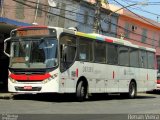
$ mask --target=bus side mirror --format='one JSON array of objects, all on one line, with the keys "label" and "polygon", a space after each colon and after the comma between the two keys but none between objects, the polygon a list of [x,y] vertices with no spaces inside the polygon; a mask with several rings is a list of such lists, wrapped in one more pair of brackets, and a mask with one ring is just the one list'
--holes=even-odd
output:
[{"label": "bus side mirror", "polygon": [[10,54],[6,52],[7,46],[7,42],[10,41],[10,38],[8,38],[4,40],[4,51],[3,51],[6,56],[11,57],[11,55]]}]

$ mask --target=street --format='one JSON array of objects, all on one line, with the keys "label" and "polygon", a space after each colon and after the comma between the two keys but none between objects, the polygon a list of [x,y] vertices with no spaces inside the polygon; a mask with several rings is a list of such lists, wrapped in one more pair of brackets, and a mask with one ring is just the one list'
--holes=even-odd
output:
[{"label": "street", "polygon": [[159,114],[160,112],[160,103],[159,105],[160,99],[160,94],[158,93],[148,93],[150,94],[143,93],[139,93],[136,99],[125,99],[118,95],[98,96],[95,97],[84,102],[78,102],[70,95],[63,95],[59,96],[50,94],[42,95],[44,94],[36,95],[18,95],[13,98],[15,99],[10,99],[8,100],[4,99],[0,99],[0,113],[21,114],[144,114],[148,113]]},{"label": "street", "polygon": [[74,99],[73,95],[56,95],[50,94],[28,95],[17,95],[12,99],[0,99],[0,119],[3,120],[53,120],[51,119],[58,120],[112,120],[147,120],[160,120],[160,103],[159,105],[160,98],[160,94],[159,92],[153,93],[139,93],[137,97],[134,99],[129,99],[123,98],[119,95],[98,95],[84,102],[78,102]]}]

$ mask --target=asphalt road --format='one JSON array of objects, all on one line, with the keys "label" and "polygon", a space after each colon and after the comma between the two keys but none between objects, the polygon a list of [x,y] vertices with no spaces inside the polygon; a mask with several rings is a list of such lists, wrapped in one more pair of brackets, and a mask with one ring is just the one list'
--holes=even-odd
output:
[{"label": "asphalt road", "polygon": [[[140,93],[135,99],[130,99],[122,98],[121,96],[117,95],[110,95],[97,96],[84,102],[78,102],[74,99],[72,95],[59,95],[59,96],[51,94],[43,95],[44,94],[38,95],[18,95],[13,98],[15,99],[10,99],[8,100],[4,99],[0,99],[0,114],[2,115],[0,118],[5,118],[6,114],[13,115],[17,115],[22,114],[24,119],[24,114],[28,117],[32,117],[28,120],[30,120],[33,118],[36,120],[33,116],[35,115],[33,114],[39,114],[38,116],[41,118],[45,117],[49,117],[44,119],[49,120],[50,117],[49,116],[54,114],[54,118],[58,118],[59,117],[66,120],[66,116],[70,119],[76,118],[77,119],[85,119],[82,117],[86,116],[87,120],[92,119],[92,120],[100,118],[106,120],[106,116],[109,120],[109,118],[122,119],[122,120],[135,118],[138,119],[137,117],[145,118],[146,116],[145,115],[153,115],[154,119],[160,119],[160,93],[156,92],[158,93],[152,93],[148,94],[144,93]],[[143,116],[132,116],[138,114]],[[17,117],[15,116],[10,116],[13,117]],[[20,119],[15,119],[18,120]]]}]

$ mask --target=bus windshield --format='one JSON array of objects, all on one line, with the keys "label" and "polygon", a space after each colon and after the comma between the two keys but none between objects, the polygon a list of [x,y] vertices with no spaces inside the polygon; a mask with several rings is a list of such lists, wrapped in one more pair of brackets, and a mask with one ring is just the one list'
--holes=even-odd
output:
[{"label": "bus windshield", "polygon": [[56,67],[58,64],[57,57],[58,59],[57,52],[58,54],[57,49],[58,42],[56,38],[46,37],[41,37],[37,38],[23,38],[13,39],[11,43],[11,53],[10,68],[49,68]]}]

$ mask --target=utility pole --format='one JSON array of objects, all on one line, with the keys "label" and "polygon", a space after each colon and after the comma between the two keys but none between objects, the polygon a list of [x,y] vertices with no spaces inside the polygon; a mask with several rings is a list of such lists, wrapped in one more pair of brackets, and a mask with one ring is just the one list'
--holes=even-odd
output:
[{"label": "utility pole", "polygon": [[99,35],[101,27],[100,21],[101,13],[101,9],[102,3],[101,5],[101,0],[94,0],[96,1],[95,6],[95,17],[94,21],[93,30],[94,33],[98,33]]}]

